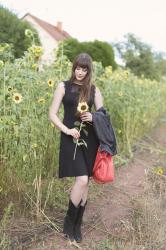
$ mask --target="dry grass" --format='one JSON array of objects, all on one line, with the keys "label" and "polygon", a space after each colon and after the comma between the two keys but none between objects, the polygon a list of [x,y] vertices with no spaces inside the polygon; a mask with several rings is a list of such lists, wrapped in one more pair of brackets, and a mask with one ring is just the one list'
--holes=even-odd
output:
[{"label": "dry grass", "polygon": [[116,233],[113,237],[109,237],[105,240],[96,245],[93,245],[91,249],[100,250],[107,250],[105,249],[114,250],[122,250],[120,249],[129,250],[166,250],[166,176],[157,174],[149,170],[146,174],[146,180],[144,186],[144,194],[138,199],[132,200],[133,214],[132,219],[128,220],[121,221],[121,224],[118,228]]}]

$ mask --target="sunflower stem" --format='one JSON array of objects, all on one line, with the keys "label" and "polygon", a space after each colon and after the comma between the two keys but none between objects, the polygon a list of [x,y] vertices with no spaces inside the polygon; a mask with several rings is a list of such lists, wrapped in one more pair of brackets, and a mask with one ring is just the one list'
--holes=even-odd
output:
[{"label": "sunflower stem", "polygon": [[[75,160],[76,151],[78,143],[78,140],[80,139],[77,139],[74,152],[73,160]],[[81,131],[83,122],[82,120],[79,128],[79,133]]]}]

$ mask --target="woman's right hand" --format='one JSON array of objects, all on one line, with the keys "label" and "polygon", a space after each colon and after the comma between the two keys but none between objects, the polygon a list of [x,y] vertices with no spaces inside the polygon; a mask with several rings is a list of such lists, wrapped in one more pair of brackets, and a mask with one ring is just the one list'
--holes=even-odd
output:
[{"label": "woman's right hand", "polygon": [[68,135],[70,135],[74,137],[76,139],[78,139],[80,136],[80,132],[75,128],[70,129],[68,131]]}]

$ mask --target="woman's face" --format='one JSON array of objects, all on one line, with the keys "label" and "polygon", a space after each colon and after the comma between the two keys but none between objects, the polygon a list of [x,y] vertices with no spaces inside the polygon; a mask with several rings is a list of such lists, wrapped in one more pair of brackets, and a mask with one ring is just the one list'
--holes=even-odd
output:
[{"label": "woman's face", "polygon": [[76,80],[81,81],[84,79],[87,74],[88,70],[87,72],[87,68],[83,68],[79,66],[77,66],[75,70],[75,74]]}]

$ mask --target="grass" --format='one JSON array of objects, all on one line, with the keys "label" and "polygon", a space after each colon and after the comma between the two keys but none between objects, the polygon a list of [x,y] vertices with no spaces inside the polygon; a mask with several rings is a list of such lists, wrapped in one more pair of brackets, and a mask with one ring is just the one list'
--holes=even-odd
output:
[{"label": "grass", "polygon": [[134,200],[131,203],[133,213],[131,220],[123,220],[115,236],[106,238],[105,240],[96,244],[91,244],[91,249],[98,250],[154,250],[165,250],[166,240],[166,185],[166,175],[161,175],[156,173],[149,169],[146,174],[146,179],[144,189],[144,193],[141,197]]},{"label": "grass", "polygon": [[8,222],[10,218],[10,214],[11,214],[13,208],[13,204],[11,203],[9,203],[8,208],[7,206],[4,210],[3,217],[1,218],[0,225],[0,248],[1,250],[5,250],[9,249],[11,241],[10,242],[10,237],[7,235],[6,230]]}]

